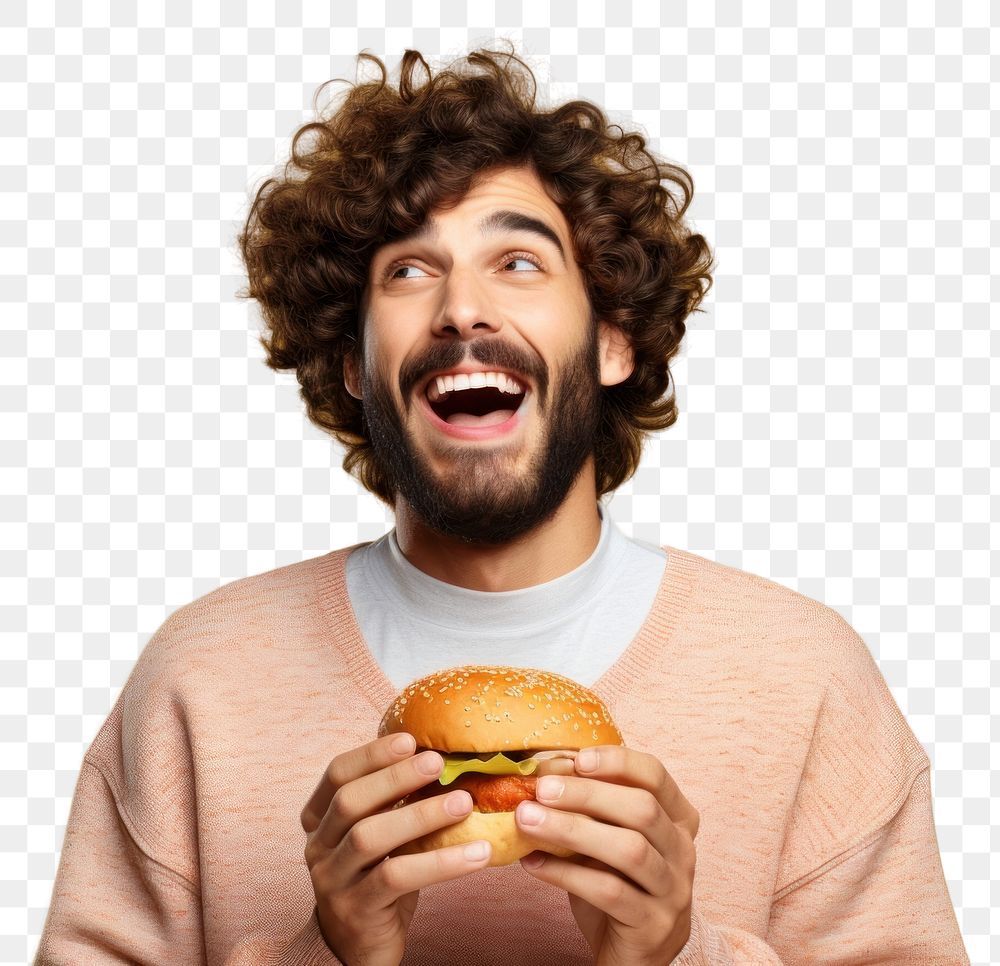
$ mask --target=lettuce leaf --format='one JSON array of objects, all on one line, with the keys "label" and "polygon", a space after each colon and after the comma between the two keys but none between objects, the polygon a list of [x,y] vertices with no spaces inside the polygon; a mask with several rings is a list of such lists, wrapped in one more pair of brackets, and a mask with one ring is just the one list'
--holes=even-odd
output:
[{"label": "lettuce leaf", "polygon": [[463,773],[470,772],[498,775],[529,775],[537,769],[539,763],[538,759],[530,758],[520,761],[514,761],[508,758],[501,752],[486,760],[474,756],[444,753],[444,769],[438,780],[443,785],[450,784]]}]

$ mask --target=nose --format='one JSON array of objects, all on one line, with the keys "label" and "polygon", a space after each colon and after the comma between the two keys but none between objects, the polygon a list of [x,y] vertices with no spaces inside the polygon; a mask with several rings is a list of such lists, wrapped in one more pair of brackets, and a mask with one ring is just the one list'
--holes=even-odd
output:
[{"label": "nose", "polygon": [[444,301],[439,314],[433,325],[434,335],[450,338],[471,339],[499,331],[502,325],[484,290],[472,273],[453,270],[448,279],[444,291]]}]

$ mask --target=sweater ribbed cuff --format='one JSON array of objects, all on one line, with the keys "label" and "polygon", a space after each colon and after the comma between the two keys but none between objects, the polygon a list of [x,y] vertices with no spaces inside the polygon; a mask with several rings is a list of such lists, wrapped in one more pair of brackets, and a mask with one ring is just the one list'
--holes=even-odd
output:
[{"label": "sweater ribbed cuff", "polygon": [[280,960],[273,966],[345,966],[331,950],[321,932],[318,920],[318,909],[314,906],[312,913],[303,927],[284,950]]},{"label": "sweater ribbed cuff", "polygon": [[728,966],[732,961],[712,938],[713,929],[703,921],[699,912],[692,903],[691,918],[691,927],[688,940],[672,961],[672,966]]}]

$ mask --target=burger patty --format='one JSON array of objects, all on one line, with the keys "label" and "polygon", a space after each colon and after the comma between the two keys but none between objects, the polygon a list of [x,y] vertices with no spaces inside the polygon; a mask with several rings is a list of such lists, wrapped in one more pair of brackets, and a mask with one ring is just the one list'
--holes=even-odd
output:
[{"label": "burger patty", "polygon": [[515,810],[520,801],[535,799],[536,776],[504,775],[492,775],[473,773],[464,773],[448,786],[442,786],[436,781],[408,795],[400,804],[405,805],[457,789],[468,791],[473,800],[473,807],[481,812],[502,812]]}]

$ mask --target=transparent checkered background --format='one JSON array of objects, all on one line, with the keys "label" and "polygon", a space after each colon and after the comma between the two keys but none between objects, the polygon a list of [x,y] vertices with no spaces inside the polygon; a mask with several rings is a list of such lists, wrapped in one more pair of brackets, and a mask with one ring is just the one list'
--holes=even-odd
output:
[{"label": "transparent checkered background", "polygon": [[355,53],[366,48],[396,66],[405,47],[417,47],[435,64],[497,37],[511,37],[535,68],[543,99],[591,98],[694,174],[697,194],[691,216],[717,252],[716,285],[691,327],[676,373],[681,420],[648,448],[639,474],[613,498],[611,513],[627,534],[680,547],[773,579],[836,608],[865,639],[933,764],[934,811],[946,877],[973,963],[1000,962],[996,848],[999,720],[989,715],[1000,667],[990,656],[995,527],[997,338],[990,325],[993,232],[991,100],[995,93],[996,35],[983,2],[678,3],[547,0],[487,2],[190,3],[54,4],[53,0],[5,0],[0,6],[0,549],[0,962],[19,963],[33,956],[48,905],[79,765],[145,643],[171,611],[223,583],[384,533],[392,519],[340,469],[340,452],[304,419],[293,376],[263,366],[254,306],[233,298],[243,281],[234,243],[253,189],[286,156],[292,132],[311,115],[314,90],[329,77],[355,78]]}]

